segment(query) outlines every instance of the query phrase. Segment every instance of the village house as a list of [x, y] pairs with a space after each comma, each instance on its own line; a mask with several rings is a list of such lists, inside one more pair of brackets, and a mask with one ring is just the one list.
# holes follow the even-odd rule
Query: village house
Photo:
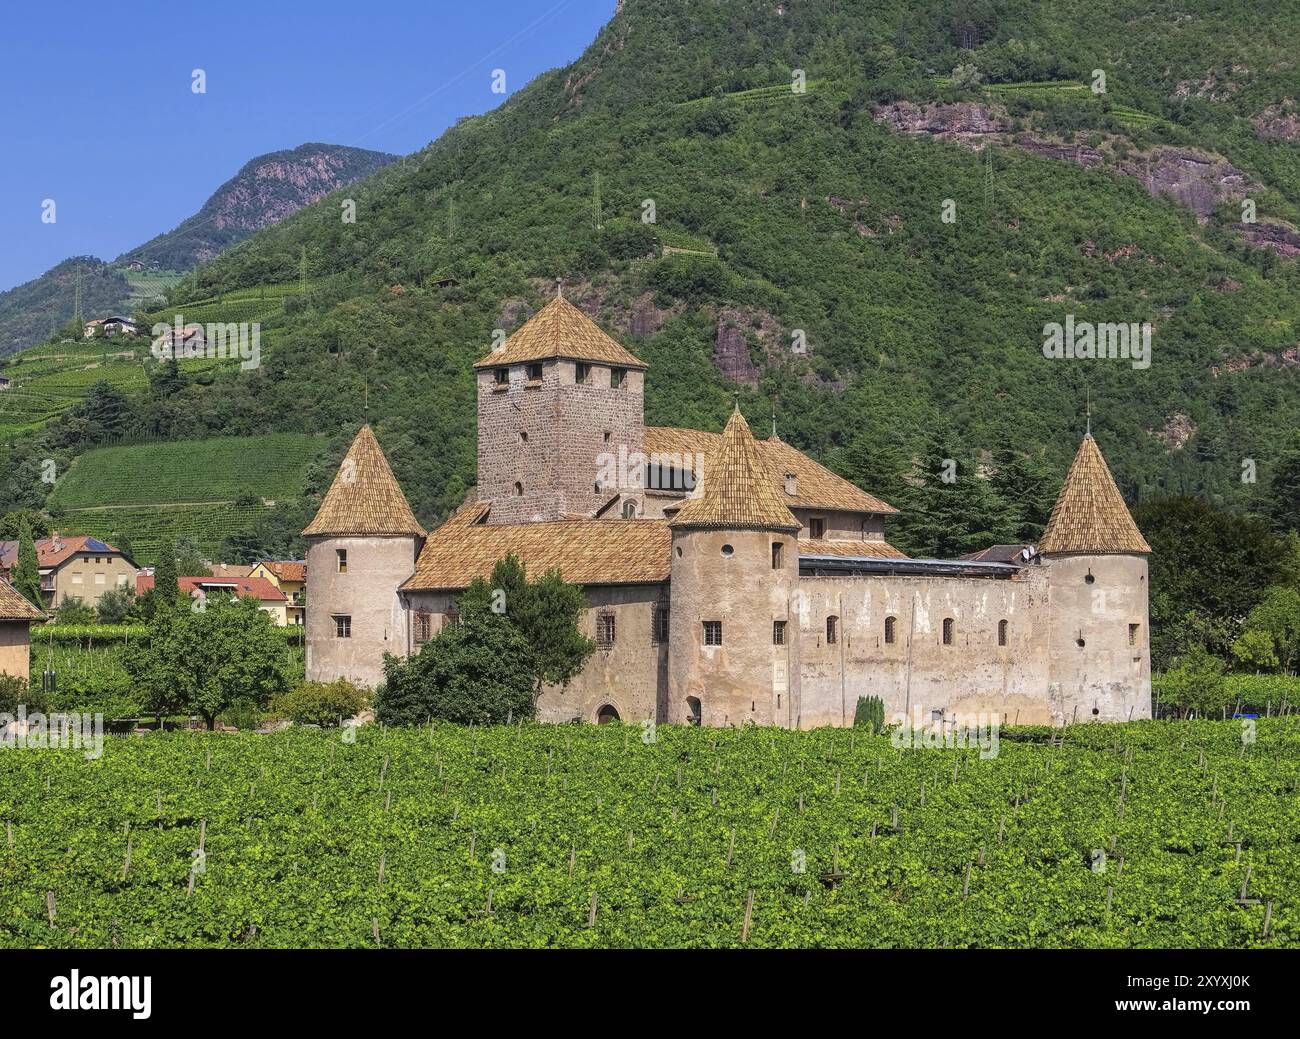
[[[259, 607], [270, 616], [274, 624], [281, 627], [287, 624], [287, 600], [285, 595], [269, 581], [260, 577], [184, 576], [177, 578], [177, 584], [182, 594], [191, 599], [206, 601], [209, 596], [239, 597], [256, 601]], [[141, 573], [136, 580], [136, 594], [142, 596], [155, 587], [155, 576], [151, 573]]]
[[138, 331], [138, 327], [132, 319], [116, 315], [101, 319], [94, 319], [85, 323], [83, 334], [85, 338], [92, 338], [100, 329], [107, 338], [121, 334], [126, 335], [135, 335]]
[[543, 690], [538, 715], [543, 721], [652, 721], [723, 726], [749, 723], [795, 728], [851, 724], [859, 696], [880, 696], [887, 713], [947, 725], [959, 717], [995, 713], [1008, 723], [1056, 724], [1151, 717], [1146, 542], [1136, 527], [1092, 435], [1084, 437], [1038, 546], [996, 546], [963, 560], [910, 559], [887, 542], [886, 523], [897, 509], [831, 472], [775, 435], [758, 440], [737, 408], [721, 434], [643, 425], [643, 390], [648, 366], [559, 296], [477, 364], [478, 478], [475, 494], [443, 525], [427, 535], [414, 515], [370, 427], [361, 429], [305, 535], [311, 598], [306, 610], [307, 677], [321, 682], [344, 677], [371, 687], [381, 681], [383, 654], [411, 655], [456, 618], [456, 598], [510, 552], [536, 577], [553, 568], [583, 588], [590, 606], [580, 623], [597, 648], [573, 682]]
[[4, 391], [9, 389], [11, 385], [11, 379], [6, 376], [0, 375], [0, 391]]
[[4, 579], [0, 577], [0, 674], [19, 678], [26, 682], [29, 678], [30, 646], [30, 626], [32, 622], [43, 620], [45, 616], [29, 603]]
[[[89, 536], [65, 536], [53, 531], [50, 537], [34, 540], [46, 611], [54, 611], [71, 599], [80, 599], [86, 606], [95, 607], [104, 593], [112, 589], [130, 587], [134, 582], [138, 568], [130, 557], [110, 544]], [[0, 577], [9, 578], [17, 561], [19, 543], [15, 540], [0, 541]]]
[[306, 561], [263, 561], [256, 564], [250, 571], [251, 575], [264, 578], [269, 581], [285, 595], [287, 600], [287, 623], [291, 626], [303, 626], [305, 622], [306, 578]]

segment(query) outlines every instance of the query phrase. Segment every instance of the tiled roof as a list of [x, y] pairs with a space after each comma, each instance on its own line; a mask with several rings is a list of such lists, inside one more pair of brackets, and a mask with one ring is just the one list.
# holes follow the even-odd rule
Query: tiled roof
[[1041, 553], [1150, 553], [1151, 549], [1139, 531], [1113, 479], [1094, 438], [1089, 433], [1084, 439], [1071, 465], [1040, 542], [1039, 549]]
[[253, 567], [245, 565], [217, 563], [211, 566], [214, 576], [230, 578], [231, 577], [247, 577], [251, 575]]
[[6, 581], [0, 578], [0, 620], [7, 621], [40, 620], [44, 618], [44, 614], [32, 605]]
[[[78, 553], [107, 555], [112, 554], [125, 555], [118, 549], [94, 537], [61, 535], [56, 537], [38, 539], [34, 541], [39, 568], [55, 568]], [[0, 541], [0, 569], [8, 570], [15, 566], [19, 541], [14, 540]]]
[[500, 350], [495, 350], [475, 363], [476, 369], [563, 357], [576, 360], [596, 362], [620, 367], [644, 369], [647, 365], [607, 334], [582, 311], [564, 298], [557, 296], [511, 335]]
[[264, 561], [260, 564], [282, 581], [296, 583], [306, 581], [306, 561]]
[[557, 567], [565, 581], [583, 585], [662, 583], [669, 579], [671, 537], [668, 525], [662, 520], [587, 519], [502, 525], [479, 524], [473, 521], [482, 511], [467, 509], [430, 534], [418, 559], [415, 575], [402, 586], [406, 590], [463, 589], [477, 577], [488, 577], [496, 561], [513, 552], [532, 575], [537, 576]]
[[[192, 596], [196, 590], [213, 591], [228, 591], [242, 598], [251, 598], [264, 602], [285, 602], [286, 596], [268, 580], [260, 577], [196, 576], [177, 577], [178, 586], [184, 594]], [[153, 575], [139, 574], [136, 581], [137, 595], [143, 595], [154, 587], [155, 579]]]
[[800, 556], [829, 556], [863, 558], [908, 558], [905, 554], [883, 540], [851, 540], [799, 539], [797, 543]]
[[[782, 500], [791, 508], [821, 509], [882, 514], [894, 514], [898, 510], [827, 469], [795, 448], [776, 437], [757, 442], [766, 469]], [[717, 450], [721, 443], [721, 434], [674, 427], [645, 427], [645, 451], [647, 455], [706, 456]], [[785, 490], [787, 472], [796, 475], [796, 493], [790, 496]]]
[[703, 476], [695, 495], [685, 500], [669, 524], [675, 528], [733, 529], [791, 531], [799, 530], [800, 525], [785, 503], [770, 477], [748, 424], [737, 406], [723, 432], [719, 448], [706, 458]]
[[303, 532], [303, 536], [423, 535], [423, 531], [416, 519], [370, 427], [366, 424], [357, 434], [315, 517]]

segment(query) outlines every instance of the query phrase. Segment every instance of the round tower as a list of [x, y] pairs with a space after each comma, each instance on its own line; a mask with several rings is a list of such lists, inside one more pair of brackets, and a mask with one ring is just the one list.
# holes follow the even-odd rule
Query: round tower
[[1040, 543], [1040, 557], [1047, 568], [1049, 605], [1049, 696], [1053, 718], [1059, 725], [1094, 720], [1122, 721], [1151, 718], [1151, 690], [1148, 600], [1148, 545], [1135, 524], [1091, 432], [1084, 439], [1071, 466]]
[[308, 540], [305, 624], [307, 680], [328, 682], [342, 677], [371, 689], [383, 680], [383, 654], [403, 655], [409, 650], [407, 617], [398, 590], [413, 574], [424, 535], [369, 425], [359, 431], [316, 515], [303, 534]]
[[797, 534], [800, 524], [779, 497], [763, 465], [751, 431], [737, 408], [727, 425], [718, 451], [708, 458], [697, 494], [682, 504], [670, 521], [672, 535], [668, 721], [675, 723], [693, 722], [712, 726], [754, 724], [793, 727], [797, 722], [798, 666], [797, 621], [790, 608], [799, 583]]

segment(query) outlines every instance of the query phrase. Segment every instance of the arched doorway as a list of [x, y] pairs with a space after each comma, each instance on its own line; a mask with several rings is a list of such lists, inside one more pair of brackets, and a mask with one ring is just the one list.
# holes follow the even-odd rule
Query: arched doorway
[[596, 720], [597, 724], [606, 724], [620, 720], [620, 716], [616, 708], [608, 703], [598, 709], [596, 716]]
[[688, 724], [700, 726], [702, 717], [702, 710], [700, 698], [690, 696], [686, 699], [688, 711]]

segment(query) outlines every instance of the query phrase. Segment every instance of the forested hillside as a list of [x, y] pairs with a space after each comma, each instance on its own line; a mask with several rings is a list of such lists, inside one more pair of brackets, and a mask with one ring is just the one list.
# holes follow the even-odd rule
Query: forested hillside
[[[1092, 429], [1131, 502], [1197, 493], [1229, 512], [1267, 516], [1278, 530], [1300, 483], [1282, 479], [1300, 401], [1300, 233], [1300, 82], [1292, 42], [1300, 36], [1297, 10], [1263, 2], [872, 2], [627, 0], [577, 63], [541, 76], [491, 114], [463, 121], [421, 152], [355, 185], [356, 222], [333, 196], [231, 248], [173, 290], [173, 305], [295, 280], [312, 285], [266, 322], [262, 368], [153, 379], [116, 418], [112, 436], [329, 433], [338, 453], [359, 422], [371, 419], [421, 520], [432, 525], [458, 504], [475, 478], [472, 361], [566, 280], [566, 293], [649, 363], [646, 422], [719, 429], [735, 394], [756, 429], [775, 421], [782, 436], [905, 510], [895, 537], [911, 552], [946, 552], [1034, 534], [1092, 410]], [[1150, 361], [1045, 358], [1045, 325], [1074, 321], [1152, 324]], [[3, 496], [10, 507], [43, 503], [35, 460], [66, 457], [94, 444], [102, 432], [67, 414], [49, 432], [15, 441]], [[935, 472], [948, 457], [966, 479], [940, 488]]]

